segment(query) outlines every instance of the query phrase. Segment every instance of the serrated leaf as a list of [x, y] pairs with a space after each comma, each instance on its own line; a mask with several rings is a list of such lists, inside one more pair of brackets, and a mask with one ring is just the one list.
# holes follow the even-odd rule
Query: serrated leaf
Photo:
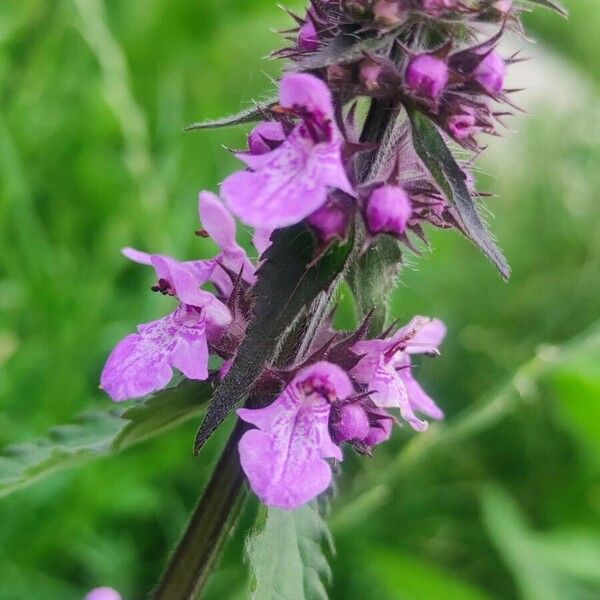
[[351, 239], [342, 244], [332, 246], [314, 265], [315, 240], [312, 233], [306, 225], [301, 224], [275, 232], [271, 246], [265, 254], [265, 260], [258, 272], [258, 278], [253, 290], [255, 303], [253, 316], [249, 324], [246, 335], [237, 353], [235, 361], [227, 376], [217, 389], [196, 438], [196, 452], [200, 449], [208, 438], [229, 413], [248, 393], [265, 367], [274, 357], [288, 330], [292, 327], [302, 313], [306, 309], [323, 294], [330, 294], [346, 264], [353, 243]]
[[110, 411], [87, 411], [81, 414], [75, 423], [54, 427], [45, 438], [29, 443], [10, 446], [0, 452], [0, 497], [5, 496], [38, 480], [53, 472], [92, 458], [109, 455], [154, 436], [198, 414], [206, 403], [212, 392], [212, 387], [209, 383], [185, 380], [181, 383], [160, 392], [125, 409], [121, 408]]
[[505, 258], [493, 240], [478, 214], [475, 204], [466, 184], [464, 174], [443, 139], [435, 124], [424, 115], [415, 110], [410, 110], [409, 115], [411, 123], [414, 147], [417, 153], [451, 204], [455, 207], [461, 226], [466, 234], [484, 253], [497, 268], [504, 279], [508, 279], [510, 275], [510, 269]]
[[554, 0], [527, 0], [529, 3], [539, 5], [554, 11], [563, 17], [567, 18], [569, 14], [567, 9], [558, 2]]
[[389, 297], [395, 286], [395, 281], [400, 271], [402, 264], [402, 254], [399, 243], [392, 237], [383, 235], [350, 267], [347, 277], [347, 280], [351, 288], [361, 315], [363, 318], [373, 309], [372, 324], [370, 330], [371, 334], [378, 335], [385, 326], [388, 314]]
[[345, 64], [353, 62], [364, 57], [365, 53], [373, 53], [383, 48], [392, 42], [393, 38], [396, 37], [396, 32], [390, 32], [383, 35], [362, 38], [354, 34], [343, 33], [334, 38], [330, 43], [314, 53], [308, 54], [300, 58], [294, 63], [293, 68], [301, 71], [323, 68], [333, 64]]
[[261, 507], [256, 531], [249, 537], [246, 546], [246, 554], [252, 576], [250, 593], [251, 600], [327, 600], [328, 596], [326, 586], [331, 580], [331, 570], [328, 563], [327, 554], [333, 551], [332, 537], [316, 506], [310, 504], [294, 511], [285, 511], [280, 509]]
[[270, 110], [277, 102], [277, 97], [260, 102], [256, 102], [254, 106], [248, 109], [239, 112], [235, 114], [217, 119], [204, 121], [193, 123], [185, 127], [183, 131], [188, 131], [208, 129], [213, 129], [232, 126], [260, 121], [268, 117]]

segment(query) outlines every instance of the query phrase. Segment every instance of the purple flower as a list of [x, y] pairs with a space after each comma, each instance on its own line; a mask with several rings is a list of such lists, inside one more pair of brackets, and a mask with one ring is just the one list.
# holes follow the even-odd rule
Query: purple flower
[[222, 195], [228, 207], [244, 222], [253, 226], [272, 228], [284, 227], [300, 221], [323, 205], [331, 188], [338, 188], [352, 195], [353, 191], [344, 168], [341, 151], [342, 139], [335, 123], [331, 95], [326, 85], [317, 77], [307, 74], [287, 74], [280, 82], [280, 107], [301, 119], [281, 145], [272, 151], [258, 155], [247, 153], [237, 155], [252, 170], [238, 172], [228, 177], [221, 186]]
[[92, 590], [85, 596], [84, 600], [121, 600], [121, 595], [117, 591], [112, 588], [108, 587], [99, 587]]
[[477, 81], [491, 94], [497, 94], [504, 88], [504, 81], [506, 74], [506, 63], [497, 51], [490, 51], [487, 55], [479, 64], [473, 72], [473, 78]]
[[217, 196], [210, 192], [205, 191], [200, 193], [199, 200], [199, 216], [205, 230], [221, 249], [221, 253], [214, 258], [215, 266], [210, 276], [210, 281], [216, 284], [225, 295], [229, 297], [232, 287], [231, 277], [221, 268], [221, 264], [234, 273], [241, 273], [242, 279], [251, 284], [256, 281], [254, 266], [247, 256], [245, 250], [236, 242], [236, 225], [234, 220]]
[[299, 372], [273, 403], [266, 408], [253, 410], [242, 408], [237, 411], [239, 418], [258, 427], [243, 435], [239, 443], [239, 450], [242, 467], [247, 476], [252, 489], [266, 505], [290, 509], [297, 508], [313, 499], [330, 485], [332, 473], [326, 458], [342, 459], [341, 449], [331, 440], [328, 425], [332, 403], [346, 398], [354, 391], [349, 377], [339, 366], [326, 362], [319, 362]]
[[438, 347], [444, 338], [446, 329], [442, 322], [424, 317], [415, 317], [408, 325], [402, 328], [393, 336], [387, 339], [369, 340], [358, 342], [353, 350], [364, 357], [351, 372], [358, 382], [365, 384], [372, 393], [370, 398], [377, 407], [384, 408], [399, 407], [402, 418], [415, 430], [422, 431], [427, 428], [427, 422], [417, 417], [416, 413], [420, 413], [434, 419], [443, 419], [443, 413], [435, 403], [422, 389], [412, 376], [410, 355], [415, 353], [438, 354]]
[[412, 206], [409, 198], [407, 194], [401, 187], [390, 185], [385, 185], [374, 190], [369, 199], [366, 210], [366, 219], [369, 230], [373, 233], [387, 233], [398, 236], [403, 234], [405, 230], [412, 213]]
[[101, 386], [115, 402], [140, 397], [165, 387], [172, 377], [172, 368], [178, 368], [187, 378], [203, 380], [208, 377], [207, 365], [208, 361], [207, 327], [214, 331], [229, 324], [232, 318], [228, 308], [212, 294], [200, 289], [200, 285], [206, 282], [209, 273], [199, 271], [206, 265], [190, 263], [182, 263], [168, 256], [150, 255], [131, 249], [125, 249], [124, 254], [135, 261], [154, 266], [159, 281], [152, 289], [165, 295], [177, 297], [181, 303], [174, 312], [161, 319], [138, 326], [137, 333], [129, 335], [120, 341], [109, 356], [101, 376]]
[[431, 54], [422, 54], [413, 58], [409, 64], [406, 73], [406, 83], [409, 88], [417, 94], [432, 99], [438, 98], [448, 82], [449, 76], [449, 70], [446, 61]]

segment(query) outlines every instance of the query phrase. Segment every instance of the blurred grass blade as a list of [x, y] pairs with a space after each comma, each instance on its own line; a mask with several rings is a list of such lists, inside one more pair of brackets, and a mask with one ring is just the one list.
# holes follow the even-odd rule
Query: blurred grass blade
[[72, 466], [82, 461], [109, 455], [162, 433], [168, 429], [199, 414], [212, 394], [212, 387], [209, 383], [185, 380], [181, 383], [160, 392], [126, 409], [118, 409], [111, 411], [87, 411], [80, 416], [75, 423], [60, 426], [51, 430], [47, 437], [33, 442], [10, 446], [0, 452], [0, 498], [29, 485], [55, 471]]
[[505, 258], [493, 240], [478, 214], [475, 204], [466, 184], [465, 175], [448, 148], [436, 126], [431, 120], [414, 109], [409, 112], [415, 150], [451, 204], [455, 207], [460, 224], [464, 232], [484, 253], [497, 268], [504, 279], [508, 279], [510, 275], [510, 269]]
[[492, 600], [485, 592], [462, 580], [450, 572], [430, 564], [416, 557], [401, 553], [386, 548], [370, 549], [368, 553], [367, 566], [381, 586], [389, 592], [389, 598], [400, 598], [410, 600], [430, 600], [434, 598], [457, 600]]
[[[586, 530], [562, 531], [558, 536], [554, 533], [538, 533], [531, 530], [517, 504], [508, 494], [498, 487], [490, 486], [482, 496], [483, 521], [492, 542], [514, 575], [516, 583], [524, 600], [576, 600], [587, 597], [596, 597], [600, 592], [600, 537]], [[589, 596], [582, 591], [586, 589], [591, 590]]]
[[252, 600], [277, 600], [281, 599], [308, 600], [327, 600], [328, 596], [325, 585], [331, 580], [331, 570], [328, 563], [326, 552], [333, 553], [332, 537], [316, 506], [311, 503], [293, 511], [289, 511], [261, 506], [261, 513], [257, 520], [257, 529], [249, 538], [246, 545], [246, 553], [252, 575], [250, 596]]

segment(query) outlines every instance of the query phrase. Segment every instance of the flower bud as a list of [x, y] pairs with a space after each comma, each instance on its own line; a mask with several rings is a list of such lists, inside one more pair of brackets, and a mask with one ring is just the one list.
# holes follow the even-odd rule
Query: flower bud
[[512, 0], [497, 0], [493, 6], [497, 11], [504, 15], [508, 14], [512, 11], [513, 4]]
[[333, 86], [343, 86], [348, 84], [352, 79], [352, 72], [347, 68], [341, 65], [336, 64], [332, 64], [327, 67], [327, 79], [329, 83]]
[[373, 91], [379, 88], [379, 80], [382, 70], [382, 66], [370, 59], [365, 59], [360, 63], [359, 72], [361, 81], [368, 91]]
[[400, 187], [389, 185], [384, 185], [373, 192], [370, 196], [366, 210], [366, 219], [369, 230], [373, 233], [388, 233], [394, 235], [403, 235], [412, 212], [412, 208], [410, 200], [405, 191]]
[[422, 54], [413, 58], [409, 64], [406, 73], [406, 83], [409, 88], [418, 94], [429, 98], [436, 99], [441, 93], [447, 84], [449, 76], [448, 64], [444, 60], [429, 54]]
[[346, 12], [353, 17], [359, 19], [365, 16], [368, 12], [372, 4], [372, 0], [343, 0], [343, 7]]
[[506, 73], [506, 65], [502, 57], [495, 51], [491, 51], [479, 64], [473, 72], [474, 79], [480, 83], [489, 93], [494, 94], [498, 93], [504, 88], [504, 80]]
[[301, 27], [299, 31], [297, 43], [299, 50], [307, 52], [315, 52], [319, 47], [319, 43], [317, 31], [311, 19], [307, 19]]
[[449, 10], [456, 9], [458, 5], [456, 0], [422, 0], [422, 9], [428, 13], [434, 15], [439, 15], [439, 14]]
[[336, 203], [328, 203], [323, 206], [313, 213], [307, 219], [308, 223], [316, 230], [320, 239], [326, 243], [337, 237], [344, 238], [347, 230], [347, 215], [343, 209]]
[[339, 419], [332, 423], [331, 430], [333, 440], [337, 443], [348, 441], [352, 441], [363, 442], [370, 434], [370, 425], [368, 416], [364, 408], [358, 404], [345, 404], [338, 411]]
[[476, 113], [473, 108], [464, 106], [460, 108], [461, 112], [450, 116], [447, 121], [447, 127], [452, 136], [456, 139], [460, 141], [467, 139], [477, 133], [478, 129], [477, 124]]
[[269, 152], [285, 140], [285, 133], [281, 123], [274, 121], [266, 121], [256, 126], [250, 134], [248, 140], [250, 153], [254, 155], [260, 155]]
[[376, 26], [383, 28], [392, 28], [404, 22], [407, 17], [407, 13], [406, 9], [400, 7], [399, 2], [392, 0], [377, 0], [373, 7], [374, 21]]

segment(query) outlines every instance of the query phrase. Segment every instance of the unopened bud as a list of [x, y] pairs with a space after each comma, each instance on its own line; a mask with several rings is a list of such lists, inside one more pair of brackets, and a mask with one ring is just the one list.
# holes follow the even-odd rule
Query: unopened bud
[[376, 26], [387, 29], [401, 24], [406, 20], [408, 13], [406, 9], [400, 7], [398, 1], [392, 0], [377, 0], [373, 7], [374, 21]]
[[513, 4], [512, 0], [497, 0], [493, 6], [497, 11], [504, 15], [508, 14], [512, 11]]
[[364, 408], [358, 404], [348, 404], [343, 406], [339, 410], [339, 420], [333, 423], [331, 427], [332, 431], [332, 436], [335, 442], [340, 443], [346, 441], [353, 441], [362, 442], [370, 435], [370, 425], [368, 416]]
[[461, 113], [455, 114], [450, 116], [447, 121], [447, 126], [448, 130], [455, 139], [461, 141], [473, 136], [478, 130], [475, 110], [470, 107], [461, 107]]
[[498, 93], [503, 89], [506, 72], [506, 63], [497, 51], [491, 51], [476, 68], [473, 72], [474, 79], [480, 83], [489, 93], [494, 94]]
[[327, 67], [327, 79], [329, 83], [333, 86], [342, 86], [349, 83], [352, 78], [352, 74], [349, 69], [337, 64], [332, 64]]
[[318, 33], [311, 19], [307, 19], [305, 23], [301, 27], [299, 31], [297, 43], [300, 50], [307, 52], [315, 52], [319, 47]]
[[406, 73], [406, 83], [409, 88], [418, 94], [426, 97], [434, 99], [438, 98], [448, 82], [449, 74], [448, 65], [444, 60], [429, 54], [422, 54], [413, 58], [409, 64]]
[[372, 5], [372, 0], [344, 0], [343, 5], [344, 10], [350, 15], [355, 18], [359, 19], [367, 15]]
[[347, 213], [336, 203], [326, 204], [310, 215], [307, 219], [308, 223], [316, 230], [320, 239], [326, 243], [337, 237], [341, 238], [345, 238], [348, 222]]
[[401, 187], [389, 185], [385, 185], [373, 191], [369, 199], [366, 210], [366, 219], [369, 230], [373, 233], [388, 233], [394, 235], [400, 235], [404, 233], [412, 212], [412, 206], [409, 198], [407, 194]]
[[422, 9], [426, 12], [433, 15], [438, 15], [446, 11], [455, 9], [458, 7], [458, 3], [454, 0], [422, 0]]
[[370, 59], [364, 59], [360, 64], [359, 71], [361, 80], [363, 84], [368, 91], [373, 91], [379, 88], [379, 80], [382, 70], [382, 66]]

